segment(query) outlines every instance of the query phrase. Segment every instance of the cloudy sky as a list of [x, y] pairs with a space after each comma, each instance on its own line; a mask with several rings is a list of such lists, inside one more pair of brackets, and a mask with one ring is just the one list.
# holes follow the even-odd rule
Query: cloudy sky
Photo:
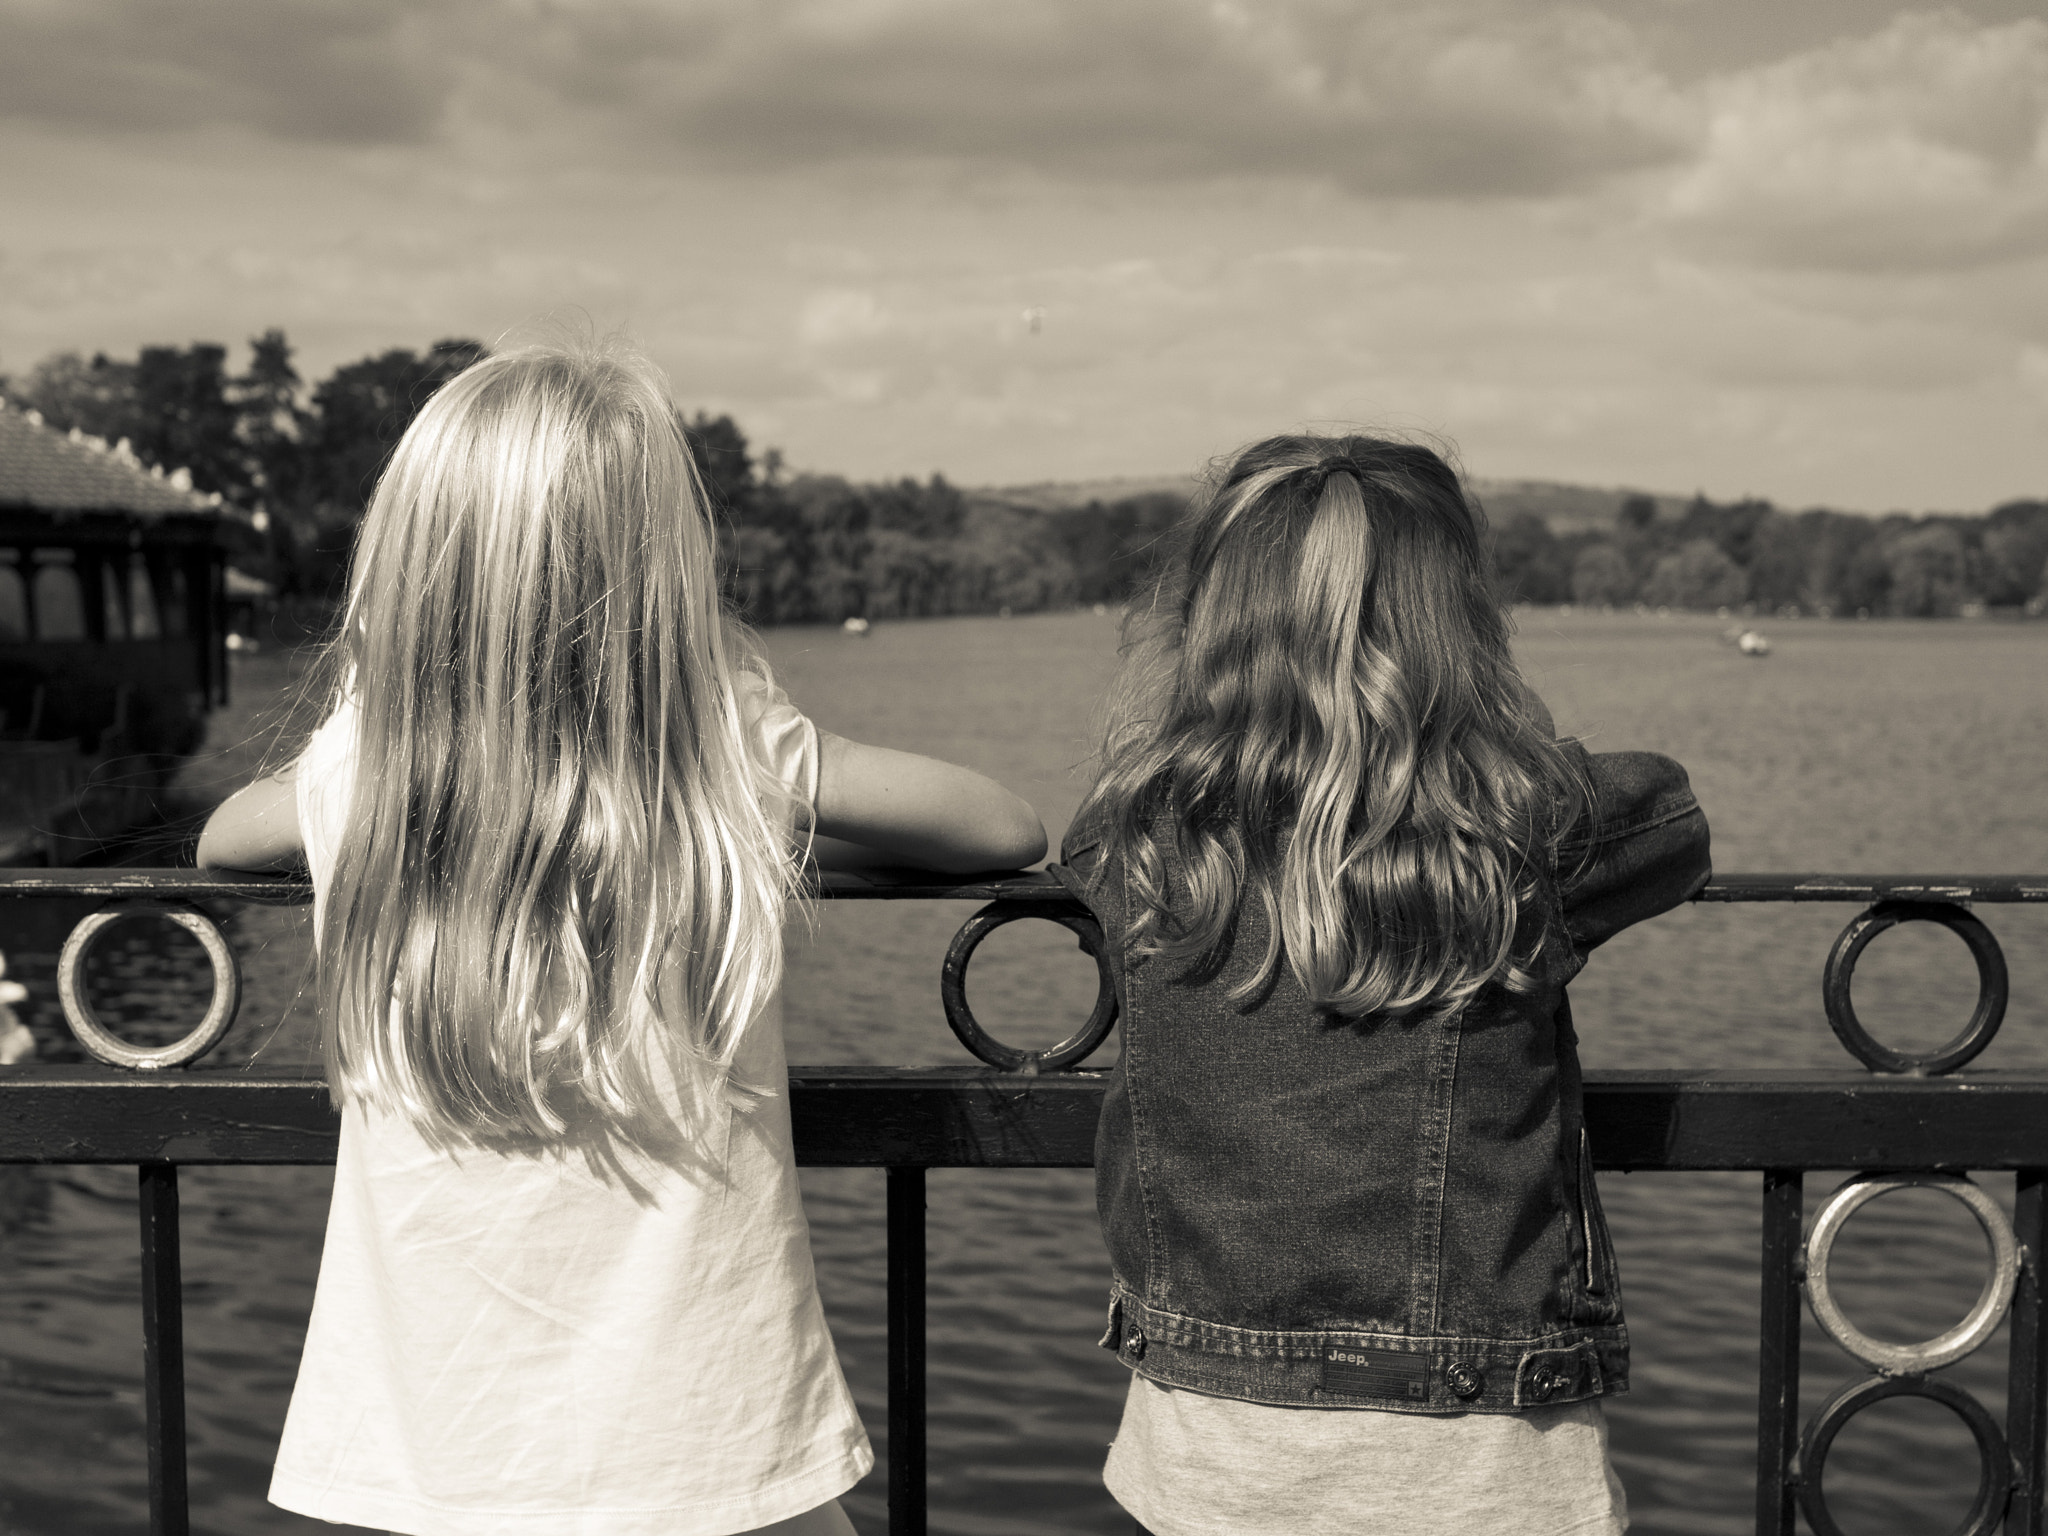
[[669, 370], [685, 402], [725, 411], [796, 466], [870, 476], [941, 472], [968, 485], [1186, 471], [1247, 438], [1297, 426], [1361, 423], [1446, 434], [1474, 472], [1869, 509], [1971, 509], [2048, 490], [2048, 25], [2036, 0], [1906, 9], [1858, 0], [447, 0], [0, 0], [0, 369], [20, 372], [46, 353], [289, 332], [309, 376], [367, 352], [463, 334], [492, 339], [556, 312], [629, 328]]

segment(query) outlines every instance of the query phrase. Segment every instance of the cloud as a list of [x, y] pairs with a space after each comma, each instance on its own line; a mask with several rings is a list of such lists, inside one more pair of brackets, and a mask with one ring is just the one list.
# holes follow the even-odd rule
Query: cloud
[[897, 157], [1001, 164], [1103, 177], [1290, 175], [1323, 177], [1355, 190], [1433, 195], [1541, 193], [1669, 157], [1680, 147], [1672, 95], [1620, 25], [1587, 12], [1493, 4], [1376, 7], [1365, 13], [1301, 1], [1253, 8], [1194, 0], [1013, 0], [998, 6], [934, 0], [738, 0], [687, 7], [628, 5], [555, 12], [523, 66], [581, 105], [614, 102], [682, 147], [715, 160], [765, 166]]
[[864, 340], [885, 333], [888, 323], [874, 294], [862, 290], [833, 289], [813, 293], [804, 303], [798, 326], [799, 338], [809, 346], [826, 347], [852, 340]]
[[1109, 179], [1305, 175], [1363, 192], [1453, 196], [1546, 193], [1670, 158], [1684, 147], [1678, 100], [1624, 25], [1589, 9], [1501, 0], [1413, 0], [1362, 8], [1310, 0], [1117, 0], [602, 0], [450, 0], [429, 9], [381, 0], [0, 0], [0, 114], [127, 129], [234, 122], [287, 138], [406, 141], [432, 136], [454, 101], [539, 142], [574, 119], [700, 162], [769, 171], [859, 160], [955, 163]]
[[974, 192], [1026, 179], [1109, 189], [1309, 179], [1358, 195], [1481, 200], [1619, 188], [1606, 213], [1644, 205], [1696, 253], [1818, 268], [1941, 269], [2048, 250], [2048, 20], [1980, 24], [1953, 12], [1902, 14], [1883, 29], [1675, 86], [1653, 52], [1653, 19], [1570, 0], [1258, 0], [566, 0], [181, 0], [0, 0], [0, 113], [62, 126], [153, 131], [233, 123], [283, 141], [427, 143], [437, 155], [512, 168], [616, 159], [646, 168], [859, 176], [878, 188], [898, 169]]
[[1999, 26], [1979, 26], [1952, 12], [1903, 14], [1875, 35], [1837, 42], [1703, 85], [1706, 128], [1699, 159], [1670, 187], [1665, 214], [1707, 248], [1781, 264], [1844, 268], [1939, 269], [2048, 251], [2048, 22], [2030, 18]]
[[181, 0], [168, 6], [151, 0], [0, 0], [0, 115], [103, 128], [158, 131], [226, 123], [249, 126], [282, 138], [361, 142], [418, 141], [434, 127], [454, 80], [443, 53], [427, 42], [425, 25], [399, 0]]
[[2022, 347], [2016, 362], [2016, 371], [2023, 385], [2044, 404], [2048, 404], [2048, 347], [2029, 344]]

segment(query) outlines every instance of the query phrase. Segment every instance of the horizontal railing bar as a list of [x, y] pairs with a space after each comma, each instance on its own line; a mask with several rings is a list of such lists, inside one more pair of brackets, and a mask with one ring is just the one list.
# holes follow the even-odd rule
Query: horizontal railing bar
[[[1710, 902], [1873, 902], [1887, 899], [1962, 902], [2048, 902], [2048, 875], [1735, 873], [1715, 876], [1695, 900]], [[284, 905], [311, 901], [311, 886], [303, 876], [168, 868], [53, 869], [0, 868], [0, 897], [230, 899]], [[838, 900], [950, 899], [984, 902], [995, 900], [1060, 902], [1073, 899], [1049, 874], [997, 872], [967, 877], [945, 877], [922, 871], [880, 869], [856, 873], [835, 871], [813, 878], [817, 896]]]
[[228, 899], [274, 905], [287, 905], [311, 902], [311, 883], [300, 875], [270, 875], [236, 871], [136, 867], [132, 868], [0, 868], [0, 898], [143, 898]]
[[1695, 899], [1704, 902], [1874, 902], [1882, 900], [2007, 903], [2048, 901], [2048, 875], [1903, 874], [1899, 875], [1735, 873], [1715, 876]]
[[[1986, 1071], [1934, 1079], [1833, 1072], [1587, 1072], [1586, 1115], [1595, 1161], [1601, 1168], [1640, 1171], [1870, 1168], [2013, 1169], [2048, 1165], [2048, 1074]], [[339, 1123], [317, 1072], [259, 1073], [228, 1068], [138, 1073], [107, 1066], [0, 1067], [0, 1163], [320, 1164], [333, 1161]], [[1031, 1075], [964, 1067], [799, 1066], [790, 1070], [797, 1161], [810, 1166], [987, 1167], [1088, 1167], [1107, 1074], [1091, 1070]]]
[[[0, 897], [137, 898], [233, 899], [280, 905], [311, 902], [311, 884], [303, 875], [138, 867], [134, 868], [0, 868]], [[813, 877], [812, 890], [820, 897], [845, 900], [949, 899], [984, 902], [992, 900], [1068, 901], [1073, 898], [1049, 875], [997, 871], [984, 876], [950, 877], [924, 871], [879, 869], [861, 872], [836, 871]]]

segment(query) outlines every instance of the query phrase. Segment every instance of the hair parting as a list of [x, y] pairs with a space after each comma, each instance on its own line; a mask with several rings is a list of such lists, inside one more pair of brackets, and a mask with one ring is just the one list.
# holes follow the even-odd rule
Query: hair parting
[[1315, 1004], [1347, 1018], [1450, 1013], [1492, 980], [1517, 989], [1533, 984], [1516, 960], [1517, 927], [1558, 838], [1574, 818], [1585, 788], [1511, 660], [1506, 616], [1490, 584], [1480, 522], [1448, 464], [1430, 449], [1369, 436], [1270, 438], [1239, 453], [1189, 513], [1143, 611], [1112, 703], [1102, 771], [1081, 815], [1100, 825], [1111, 863], [1131, 872], [1134, 953], [1202, 967], [1222, 956], [1244, 903], [1263, 913], [1266, 949], [1232, 996], [1242, 1006], [1266, 991], [1284, 964]]

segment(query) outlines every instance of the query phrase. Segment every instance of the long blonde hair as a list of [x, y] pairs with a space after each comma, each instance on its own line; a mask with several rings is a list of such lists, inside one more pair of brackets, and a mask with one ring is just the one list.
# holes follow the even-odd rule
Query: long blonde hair
[[[1490, 980], [1529, 986], [1514, 953], [1519, 915], [1582, 791], [1569, 758], [1551, 737], [1509, 654], [1507, 619], [1491, 587], [1479, 521], [1451, 468], [1429, 448], [1367, 437], [1280, 436], [1243, 450], [1179, 528], [1113, 701], [1103, 769], [1080, 817], [1103, 828], [1107, 867], [1128, 868], [1134, 894], [1133, 951], [1200, 967], [1221, 959], [1244, 901], [1265, 915], [1265, 952], [1231, 995], [1240, 1006], [1263, 995], [1284, 963], [1316, 1006], [1351, 1019], [1454, 1011]], [[1170, 891], [1165, 849], [1177, 854], [1179, 890]]]
[[363, 521], [336, 664], [357, 712], [353, 788], [320, 929], [324, 1051], [335, 1095], [401, 1112], [437, 1144], [536, 1144], [595, 1130], [656, 1151], [687, 1143], [692, 1127], [676, 1123], [719, 1102], [745, 1031], [780, 978], [782, 904], [796, 892], [785, 805], [748, 750], [731, 668], [760, 666], [717, 596], [713, 527], [665, 382], [651, 364], [613, 344], [508, 351], [471, 366], [432, 397], [397, 446]]

